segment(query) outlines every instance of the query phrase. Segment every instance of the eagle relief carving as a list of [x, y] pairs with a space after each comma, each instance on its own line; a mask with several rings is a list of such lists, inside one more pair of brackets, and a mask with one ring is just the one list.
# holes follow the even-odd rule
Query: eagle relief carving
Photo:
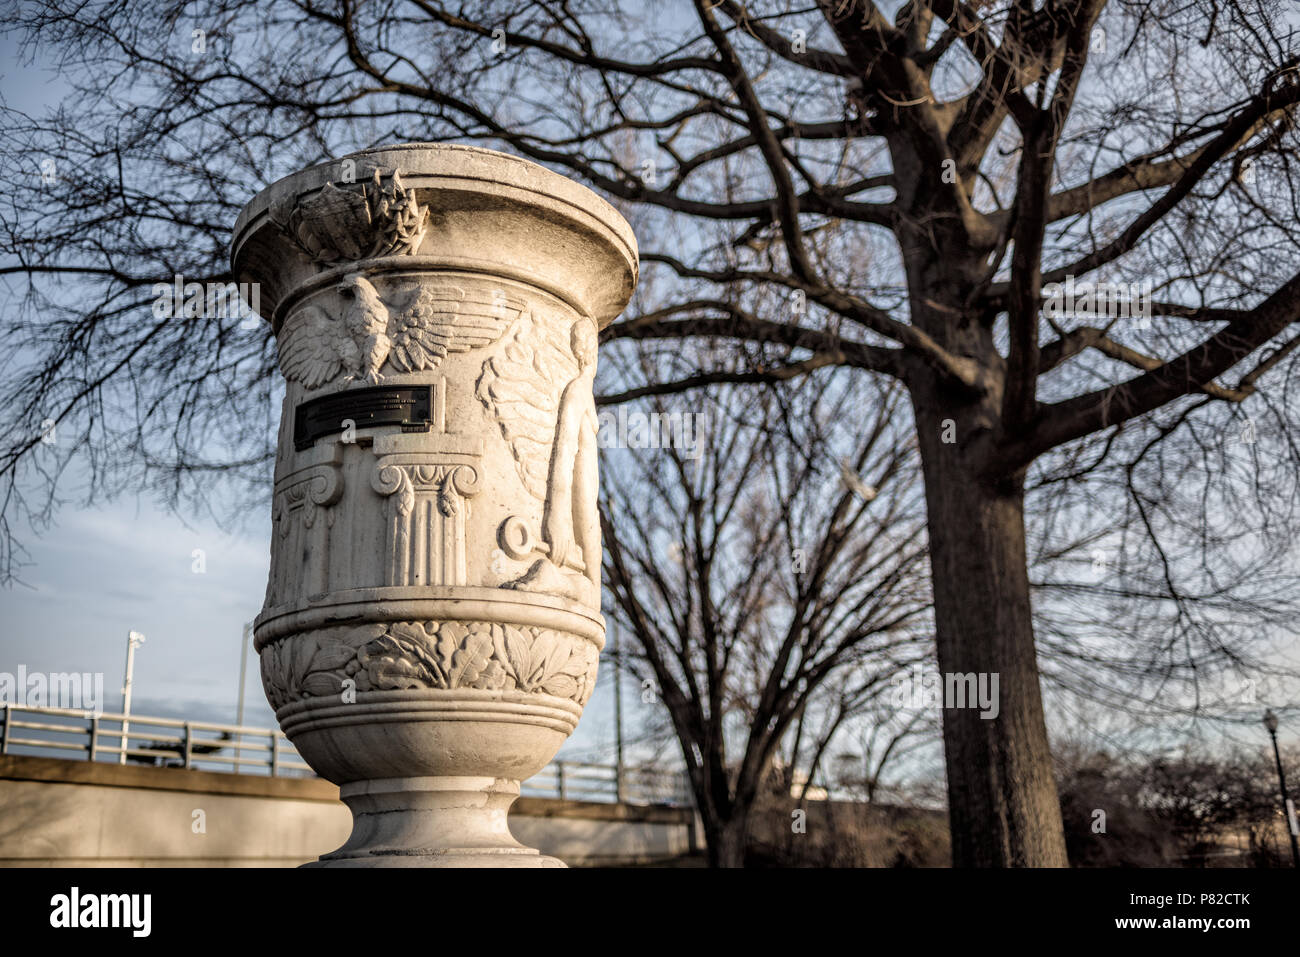
[[597, 359], [597, 332], [594, 320], [583, 315], [567, 331], [557, 323], [544, 323], [530, 312], [524, 314], [504, 349], [486, 362], [476, 388], [477, 395], [492, 414], [508, 444], [524, 487], [544, 504], [540, 540], [534, 536], [524, 520], [513, 515], [502, 524], [499, 537], [506, 553], [518, 560], [534, 559], [526, 574], [502, 587], [558, 594], [594, 607], [599, 607], [601, 546], [597, 501], [598, 477], [597, 422], [593, 390]]
[[278, 335], [280, 367], [286, 378], [313, 390], [335, 382], [357, 380], [373, 384], [382, 381], [384, 371], [410, 372], [435, 370], [448, 354], [468, 351], [497, 342], [523, 310], [523, 301], [498, 290], [473, 292], [451, 284], [416, 284], [381, 295], [376, 286], [360, 274], [349, 274], [338, 288], [348, 303], [337, 319], [315, 303], [291, 313]]

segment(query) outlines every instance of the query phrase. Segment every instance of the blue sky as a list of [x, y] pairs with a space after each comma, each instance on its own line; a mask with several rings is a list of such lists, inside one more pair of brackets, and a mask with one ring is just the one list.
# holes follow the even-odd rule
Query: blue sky
[[[234, 721], [242, 628], [259, 611], [269, 562], [269, 514], [264, 517], [262, 534], [230, 535], [209, 524], [191, 525], [143, 500], [121, 500], [95, 509], [64, 507], [57, 515], [56, 524], [39, 537], [26, 537], [31, 563], [22, 573], [23, 582], [0, 593], [0, 670], [13, 673], [21, 663], [31, 671], [103, 672], [108, 711], [119, 710], [127, 632], [142, 631], [147, 641], [136, 653], [134, 712], [223, 721]], [[265, 726], [273, 719], [263, 699], [255, 665], [250, 663], [245, 723]], [[204, 571], [195, 573], [194, 550], [202, 550]]]

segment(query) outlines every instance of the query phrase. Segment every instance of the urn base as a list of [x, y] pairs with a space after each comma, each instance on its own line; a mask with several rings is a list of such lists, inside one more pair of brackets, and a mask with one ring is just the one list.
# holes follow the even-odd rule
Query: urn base
[[485, 777], [428, 776], [371, 780], [342, 785], [339, 796], [353, 813], [353, 832], [343, 846], [304, 867], [564, 867], [563, 862], [520, 844], [508, 830], [507, 813], [519, 794], [519, 781]]

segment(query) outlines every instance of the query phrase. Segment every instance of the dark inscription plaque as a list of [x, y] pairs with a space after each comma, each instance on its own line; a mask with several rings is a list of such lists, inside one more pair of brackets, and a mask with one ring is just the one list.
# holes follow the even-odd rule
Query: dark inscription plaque
[[352, 419], [357, 429], [376, 426], [399, 425], [404, 431], [425, 432], [431, 428], [431, 388], [427, 386], [380, 387], [345, 390], [305, 402], [295, 408], [294, 445], [300, 451], [311, 446], [318, 438], [344, 431], [344, 420]]

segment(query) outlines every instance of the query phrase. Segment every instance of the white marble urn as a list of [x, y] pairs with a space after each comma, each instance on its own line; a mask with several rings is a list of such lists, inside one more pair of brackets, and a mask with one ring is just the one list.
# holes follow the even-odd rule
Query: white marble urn
[[234, 229], [232, 260], [236, 281], [260, 283], [261, 312], [273, 325], [286, 388], [275, 469], [270, 581], [255, 631], [265, 689], [285, 733], [316, 772], [337, 784], [355, 819], [350, 840], [318, 863], [329, 866], [559, 866], [511, 837], [506, 816], [522, 781], [543, 768], [573, 730], [593, 688], [605, 626], [599, 611], [601, 549], [597, 505], [597, 430], [593, 394], [598, 332], [624, 308], [637, 280], [637, 247], [629, 225], [609, 204], [569, 179], [511, 155], [461, 146], [410, 144], [369, 150], [295, 173], [262, 191], [243, 209]]

